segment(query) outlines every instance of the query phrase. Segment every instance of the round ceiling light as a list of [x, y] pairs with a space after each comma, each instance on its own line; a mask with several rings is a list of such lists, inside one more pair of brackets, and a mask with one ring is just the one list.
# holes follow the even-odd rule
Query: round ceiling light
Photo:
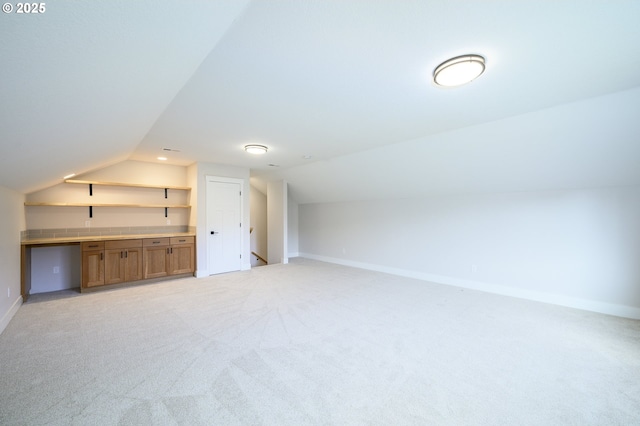
[[433, 76], [434, 82], [438, 85], [448, 87], [453, 87], [462, 85], [472, 81], [483, 73], [485, 69], [485, 61], [483, 57], [478, 55], [463, 55], [448, 60], [439, 65], [434, 71]]
[[264, 145], [250, 144], [251, 145], [246, 145], [244, 148], [246, 152], [257, 155], [264, 154], [267, 152], [268, 148]]

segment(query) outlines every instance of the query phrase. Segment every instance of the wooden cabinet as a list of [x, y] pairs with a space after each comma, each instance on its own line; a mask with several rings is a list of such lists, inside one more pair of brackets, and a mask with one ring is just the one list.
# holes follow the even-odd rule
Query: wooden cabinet
[[143, 240], [144, 254], [144, 278], [154, 278], [189, 273], [193, 273], [195, 269], [195, 241], [194, 237], [173, 237], [169, 238], [161, 238], [147, 239]]
[[142, 239], [135, 240], [127, 240], [105, 241], [105, 284], [114, 284], [124, 282], [140, 280], [143, 278], [143, 256]]
[[163, 277], [169, 275], [169, 264], [170, 238], [165, 238], [143, 239], [144, 263], [144, 279]]
[[81, 244], [82, 258], [82, 280], [81, 284], [82, 288], [86, 288], [98, 286], [105, 284], [105, 272], [104, 249], [104, 242], [85, 242]]
[[193, 273], [195, 269], [195, 239], [192, 235], [184, 237], [168, 237], [129, 239], [83, 242], [81, 246], [82, 256], [82, 289], [100, 286]]
[[172, 275], [188, 273], [193, 273], [195, 269], [195, 237], [172, 237], [171, 240], [169, 267], [169, 273]]

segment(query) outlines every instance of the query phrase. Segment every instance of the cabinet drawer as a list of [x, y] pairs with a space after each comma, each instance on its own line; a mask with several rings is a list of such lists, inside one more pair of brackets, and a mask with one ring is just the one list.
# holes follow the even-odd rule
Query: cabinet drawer
[[142, 239], [137, 239], [135, 240], [114, 240], [105, 242], [105, 249], [120, 249], [135, 248], [142, 247]]
[[170, 239], [171, 238], [168, 237], [164, 238], [154, 238], [144, 239], [143, 242], [143, 246], [145, 247], [160, 246], [166, 246], [170, 245]]
[[194, 237], [192, 236], [188, 236], [186, 237], [171, 237], [170, 240], [171, 245], [186, 244], [193, 244], [194, 242]]
[[103, 250], [104, 248], [104, 242], [102, 241], [89, 241], [87, 242], [82, 242], [81, 247], [82, 251], [86, 251]]

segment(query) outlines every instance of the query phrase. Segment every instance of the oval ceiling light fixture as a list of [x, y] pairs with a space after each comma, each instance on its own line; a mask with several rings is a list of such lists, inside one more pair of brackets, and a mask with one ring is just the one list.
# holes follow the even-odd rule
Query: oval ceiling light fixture
[[253, 144], [249, 144], [244, 147], [245, 151], [251, 154], [261, 155], [266, 153], [268, 149], [266, 146], [262, 145]]
[[167, 160], [167, 157], [163, 157], [161, 156], [156, 158], [158, 159], [156, 160], [165, 161]]
[[481, 56], [473, 54], [459, 56], [448, 60], [435, 68], [433, 75], [434, 83], [440, 86], [449, 87], [459, 86], [470, 82], [480, 76], [485, 71], [485, 59]]

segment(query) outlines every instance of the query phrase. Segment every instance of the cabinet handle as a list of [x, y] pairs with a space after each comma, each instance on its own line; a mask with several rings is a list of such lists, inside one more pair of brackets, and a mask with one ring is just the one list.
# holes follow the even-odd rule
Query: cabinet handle
[[160, 241], [153, 241], [152, 244], [160, 244]]
[[102, 262], [103, 258], [103, 253], [101, 253], [100, 255], [100, 259]]
[[187, 240], [182, 239], [180, 240], [178, 241], [180, 242], [184, 242]]
[[88, 245], [89, 248], [96, 248], [100, 246], [96, 244], [97, 245]]
[[128, 258], [128, 250], [126, 250], [125, 253], [125, 258]]

